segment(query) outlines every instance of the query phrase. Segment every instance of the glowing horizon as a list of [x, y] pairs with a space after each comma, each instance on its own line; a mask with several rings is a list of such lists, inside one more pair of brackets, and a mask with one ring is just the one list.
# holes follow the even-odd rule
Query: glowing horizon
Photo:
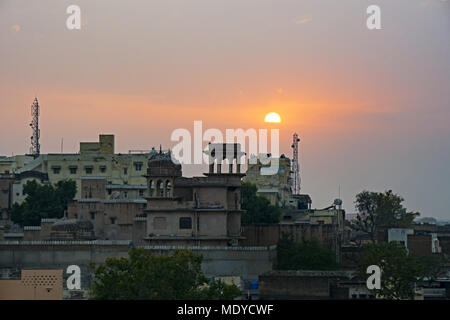
[[[53, 0], [43, 3], [4, 0], [0, 5], [0, 38], [3, 44], [0, 56], [0, 107], [3, 123], [0, 127], [0, 155], [22, 154], [28, 152], [30, 140], [30, 106], [36, 94], [40, 104], [41, 153], [59, 152], [64, 138], [64, 152], [77, 152], [79, 141], [95, 141], [100, 133], [115, 133], [117, 152], [163, 146], [171, 148], [170, 133], [177, 128], [192, 130], [193, 120], [202, 120], [205, 128], [234, 129], [277, 127], [280, 131], [280, 152], [291, 156], [292, 132], [300, 135], [300, 164], [302, 179], [302, 193], [310, 193], [315, 207], [326, 207], [337, 197], [339, 184], [345, 208], [351, 213], [355, 194], [364, 189], [383, 191], [390, 188], [404, 196], [408, 209], [420, 211], [425, 216], [450, 217], [450, 176], [448, 172], [450, 129], [450, 94], [446, 87], [450, 80], [450, 48], [449, 1], [429, 0], [425, 6], [422, 0], [377, 1], [383, 11], [383, 30], [369, 31], [365, 25], [365, 10], [368, 4], [363, 1], [274, 1], [268, 0], [225, 3], [204, 0], [143, 2], [79, 1], [82, 12], [82, 30], [68, 31], [65, 26], [67, 3]], [[282, 116], [281, 123], [264, 122], [265, 115], [273, 111]]]

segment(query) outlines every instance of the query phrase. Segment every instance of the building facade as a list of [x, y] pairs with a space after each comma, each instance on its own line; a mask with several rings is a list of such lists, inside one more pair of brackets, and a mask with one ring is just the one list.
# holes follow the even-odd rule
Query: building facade
[[173, 162], [170, 153], [160, 153], [151, 157], [148, 164], [147, 178], [149, 194], [147, 198], [147, 207], [145, 211], [147, 218], [148, 243], [155, 245], [216, 245], [220, 246], [227, 245], [238, 245], [241, 229], [241, 202], [240, 197], [241, 179], [245, 175], [240, 172], [240, 168], [238, 164], [234, 173], [232, 168], [233, 162], [231, 162], [229, 173], [222, 173], [220, 168], [222, 159], [217, 159], [216, 169], [214, 169], [214, 162], [205, 176], [189, 178], [182, 177], [181, 165]]
[[[150, 151], [139, 151], [126, 154], [116, 154], [114, 146], [114, 135], [99, 135], [99, 142], [81, 142], [79, 153], [70, 154], [66, 153], [52, 154], [43, 154], [35, 158], [28, 156], [18, 156], [0, 159], [0, 172], [8, 173], [16, 175], [15, 189], [12, 195], [12, 202], [21, 203], [25, 197], [21, 189], [28, 180], [33, 179], [41, 183], [45, 182], [43, 176], [29, 173], [40, 173], [46, 176], [47, 182], [53, 184], [63, 180], [72, 180], [76, 182], [77, 192], [75, 199], [83, 198], [81, 182], [84, 179], [99, 177], [105, 179], [105, 183], [108, 185], [106, 198], [117, 196], [118, 186], [128, 186], [124, 188], [138, 193], [142, 199], [147, 187], [145, 175], [148, 161], [151, 155], [157, 153], [154, 148]], [[123, 197], [128, 196], [128, 190], [121, 192]]]
[[261, 160], [261, 156], [257, 157], [251, 157], [248, 161], [248, 167], [244, 181], [249, 182], [256, 185], [258, 189], [257, 194], [266, 197], [270, 201], [272, 205], [278, 205], [281, 207], [286, 207], [292, 194], [291, 187], [291, 160], [283, 154], [278, 158], [270, 158], [272, 165], [278, 165], [278, 169], [276, 173], [266, 175], [262, 174], [262, 168], [270, 166], [270, 164], [265, 165], [263, 160]]

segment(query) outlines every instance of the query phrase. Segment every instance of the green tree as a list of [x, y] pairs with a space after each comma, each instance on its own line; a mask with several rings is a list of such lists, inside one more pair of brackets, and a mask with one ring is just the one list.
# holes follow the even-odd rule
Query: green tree
[[228, 285], [219, 281], [208, 282], [201, 269], [202, 256], [187, 250], [175, 250], [172, 255], [156, 255], [147, 250], [141, 248], [129, 250], [129, 258], [107, 258], [104, 264], [96, 265], [90, 265], [95, 277], [91, 289], [91, 298], [99, 300], [169, 300], [190, 299], [194, 300], [203, 299], [233, 299], [241, 294], [239, 289], [234, 285]]
[[358, 213], [357, 218], [352, 224], [352, 228], [358, 231], [362, 231], [368, 234], [372, 242], [376, 242], [377, 230], [382, 227], [389, 228], [409, 228], [413, 222], [414, 218], [420, 215], [418, 212], [408, 212], [406, 208], [403, 207], [402, 202], [405, 200], [400, 196], [393, 193], [391, 189], [383, 193], [364, 191], [356, 195], [355, 207]]
[[421, 265], [420, 273], [422, 277], [422, 282], [428, 281], [429, 284], [437, 278], [446, 275], [442, 267], [444, 263], [448, 262], [448, 260], [441, 256], [426, 256], [419, 258], [420, 267]]
[[279, 223], [281, 214], [281, 208], [277, 206], [271, 205], [269, 200], [264, 197], [257, 195], [257, 186], [248, 182], [243, 182], [241, 192], [242, 209], [247, 211], [242, 215], [242, 224], [246, 225], [263, 223], [266, 224], [275, 224]]
[[63, 217], [64, 213], [67, 209], [67, 203], [74, 198], [76, 191], [76, 186], [75, 181], [69, 180], [60, 181], [55, 185], [46, 184], [42, 185], [37, 183], [35, 180], [30, 180], [24, 186], [23, 191], [27, 196], [21, 205], [16, 203], [12, 206], [11, 215], [12, 221], [22, 226], [27, 225], [31, 226], [36, 225], [40, 225], [41, 218], [59, 218]]
[[369, 276], [366, 271], [368, 266], [373, 265], [379, 266], [381, 270], [381, 290], [374, 289], [374, 291], [385, 299], [414, 299], [414, 287], [421, 285], [425, 277], [430, 277], [437, 267], [435, 259], [420, 259], [407, 252], [403, 245], [396, 242], [382, 243], [373, 243], [363, 246], [363, 254], [358, 265], [358, 275], [360, 279], [365, 281]]
[[283, 233], [277, 245], [277, 269], [282, 270], [335, 270], [340, 268], [340, 266], [336, 261], [336, 254], [334, 251], [324, 248], [316, 241], [307, 241], [303, 243], [295, 243], [291, 234]]

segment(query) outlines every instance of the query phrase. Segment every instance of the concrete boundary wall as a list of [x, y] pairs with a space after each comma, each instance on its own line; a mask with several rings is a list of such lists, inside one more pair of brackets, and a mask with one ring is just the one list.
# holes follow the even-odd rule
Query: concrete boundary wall
[[106, 246], [111, 245], [131, 245], [133, 241], [129, 240], [103, 240], [81, 241], [54, 241], [56, 240], [42, 241], [39, 240], [35, 241], [21, 241], [17, 240], [15, 241], [0, 241], [0, 247], [3, 246], [40, 246], [44, 245], [49, 246], [67, 246], [80, 245], [85, 246], [98, 245], [102, 245]]
[[178, 249], [188, 249], [203, 256], [202, 270], [207, 277], [228, 276], [238, 276], [244, 279], [257, 280], [260, 274], [272, 270], [276, 259], [276, 246], [260, 247], [216, 247], [168, 246], [134, 246], [130, 240], [98, 240], [94, 241], [0, 241], [0, 269], [20, 269], [24, 268], [31, 269], [64, 269], [64, 279], [68, 278], [65, 271], [69, 265], [79, 265], [82, 272], [82, 288], [88, 288], [92, 277], [89, 268], [90, 263], [104, 263], [107, 258], [112, 257], [116, 258], [128, 257], [128, 251], [134, 247], [140, 247], [151, 251], [157, 254], [169, 254]]

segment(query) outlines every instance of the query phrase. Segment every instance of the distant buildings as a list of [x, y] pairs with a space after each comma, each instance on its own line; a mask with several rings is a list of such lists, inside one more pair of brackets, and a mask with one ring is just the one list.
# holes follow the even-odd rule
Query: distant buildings
[[[275, 245], [283, 233], [289, 233], [295, 242], [300, 243], [307, 241], [317, 241], [324, 247], [336, 252], [336, 260], [340, 261], [340, 247], [344, 242], [345, 211], [341, 209], [341, 201], [337, 198], [334, 204], [324, 209], [311, 209], [312, 200], [308, 194], [292, 194], [291, 160], [283, 154], [278, 158], [272, 158], [267, 154], [249, 159], [247, 174], [243, 180], [257, 186], [257, 194], [268, 199], [272, 205], [278, 205], [282, 210], [281, 222], [276, 225], [257, 225], [243, 226], [244, 245]], [[279, 166], [276, 174], [267, 175], [263, 174], [263, 170], [274, 163]], [[271, 164], [264, 164], [263, 157], [271, 160]]]
[[147, 189], [145, 174], [147, 170], [148, 159], [158, 151], [154, 150], [148, 152], [144, 151], [140, 153], [116, 154], [114, 150], [114, 135], [100, 135], [98, 142], [80, 142], [80, 152], [75, 154], [42, 154], [35, 158], [28, 156], [17, 156], [0, 158], [0, 210], [2, 219], [8, 219], [8, 213], [13, 203], [20, 203], [27, 197], [23, 193], [23, 186], [30, 180], [34, 180], [41, 184], [49, 183], [54, 184], [59, 181], [69, 179], [75, 181], [77, 186], [77, 192], [75, 199], [89, 198], [84, 192], [89, 192], [82, 185], [82, 180], [95, 179], [104, 179], [106, 187], [105, 194], [102, 198], [109, 199], [143, 198]]
[[[258, 189], [256, 193], [270, 200], [272, 205], [278, 205], [282, 207], [288, 206], [292, 194], [291, 187], [291, 160], [284, 155], [279, 158], [270, 158], [272, 163], [278, 164], [278, 170], [276, 174], [266, 175], [261, 175], [261, 169], [268, 165], [263, 164], [261, 161], [261, 157], [254, 157], [248, 160], [248, 167], [244, 181], [249, 182], [256, 185]], [[256, 163], [252, 165], [251, 161], [256, 161]]]
[[[43, 219], [40, 227], [24, 227], [23, 240], [89, 240], [93, 239], [114, 240], [132, 240], [136, 243], [145, 243], [156, 245], [237, 246], [241, 238], [241, 179], [244, 174], [240, 173], [238, 165], [235, 172], [219, 173], [212, 166], [206, 176], [189, 178], [182, 177], [181, 165], [173, 163], [171, 153], [159, 151], [152, 154], [146, 164], [145, 188], [125, 184], [119, 185], [107, 184], [106, 177], [80, 177], [80, 197], [68, 205], [67, 217], [59, 220]], [[143, 200], [141, 191], [150, 190]], [[215, 159], [218, 167], [220, 159]], [[6, 237], [14, 236], [7, 233]]]
[[[203, 177], [183, 178], [181, 165], [173, 161], [171, 153], [153, 150], [149, 152], [122, 154], [114, 154], [114, 135], [100, 135], [99, 142], [81, 142], [78, 154], [49, 154], [36, 157], [20, 156], [0, 159], [0, 214], [0, 264], [10, 269], [20, 266], [30, 268], [51, 268], [79, 263], [87, 275], [90, 262], [103, 262], [107, 256], [123, 257], [131, 247], [142, 247], [157, 253], [169, 253], [178, 248], [185, 248], [204, 254], [203, 266], [210, 277], [239, 277], [243, 279], [259, 280], [259, 296], [264, 299], [355, 299], [374, 298], [363, 282], [356, 279], [354, 271], [361, 254], [361, 247], [350, 243], [344, 228], [346, 221], [341, 199], [337, 199], [327, 208], [313, 210], [311, 197], [306, 194], [291, 194], [290, 159], [282, 155], [278, 160], [278, 172], [273, 175], [262, 175], [261, 170], [265, 166], [258, 160], [257, 164], [250, 165], [246, 175], [240, 172], [240, 165], [237, 160], [241, 152], [238, 144], [210, 144], [208, 153], [212, 162]], [[65, 179], [76, 180], [77, 192], [75, 200], [69, 203], [65, 217], [61, 219], [41, 219], [41, 226], [25, 226], [19, 230], [8, 229], [3, 226], [9, 219], [8, 213], [14, 203], [24, 201], [23, 187], [30, 179], [42, 184], [52, 184]], [[290, 234], [294, 242], [316, 241], [323, 247], [334, 251], [344, 270], [336, 271], [272, 271], [277, 255], [276, 246], [283, 233]], [[399, 241], [416, 256], [450, 255], [450, 228], [422, 222], [411, 229], [388, 229], [380, 231], [380, 241]], [[258, 194], [267, 198], [273, 205], [281, 206], [282, 214], [280, 224], [241, 226], [241, 180], [256, 184]], [[19, 279], [7, 284], [27, 297], [31, 294]], [[441, 289], [449, 287], [445, 279], [440, 282], [439, 298], [449, 292]], [[426, 298], [439, 293], [426, 289], [422, 295]], [[234, 150], [231, 156], [222, 154], [217, 148]], [[229, 168], [222, 173], [222, 165], [227, 158]], [[49, 297], [43, 291], [37, 295], [36, 288], [33, 294], [37, 297]], [[82, 283], [86, 289], [90, 280], [86, 275]], [[48, 293], [53, 292], [60, 298], [60, 292], [49, 287]]]

